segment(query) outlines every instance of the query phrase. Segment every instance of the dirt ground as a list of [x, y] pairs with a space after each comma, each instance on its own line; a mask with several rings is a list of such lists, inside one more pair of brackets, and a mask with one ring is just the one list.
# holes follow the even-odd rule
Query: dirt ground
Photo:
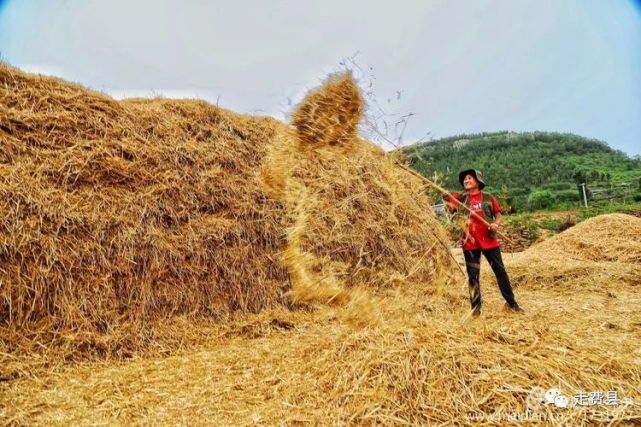
[[[212, 328], [200, 344], [171, 357], [152, 357], [129, 361], [62, 365], [0, 383], [0, 420], [5, 424], [64, 425], [164, 424], [168, 425], [293, 425], [349, 423], [423, 424], [460, 423], [505, 424], [511, 416], [529, 416], [545, 424], [574, 425], [607, 421], [623, 425], [641, 422], [641, 310], [640, 290], [623, 286], [604, 288], [598, 283], [586, 283], [579, 289], [540, 285], [517, 288], [516, 294], [526, 313], [514, 314], [504, 311], [497, 286], [486, 279], [482, 285], [485, 311], [479, 319], [469, 318], [466, 283], [435, 293], [417, 289], [379, 296], [383, 302], [382, 323], [359, 327], [341, 318], [342, 308], [319, 308], [310, 312], [269, 311], [220, 328]], [[620, 405], [598, 405], [561, 408], [532, 401], [532, 396], [555, 386], [571, 399], [580, 392], [617, 391]]]

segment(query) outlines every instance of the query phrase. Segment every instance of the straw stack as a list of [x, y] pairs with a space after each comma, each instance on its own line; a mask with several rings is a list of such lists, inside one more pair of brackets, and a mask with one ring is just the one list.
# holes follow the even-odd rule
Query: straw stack
[[[325, 297], [313, 299], [324, 303], [352, 287], [375, 289], [408, 281], [430, 285], [447, 269], [447, 254], [436, 238], [445, 239], [417, 180], [398, 169], [382, 151], [357, 137], [357, 128], [364, 105], [359, 90], [349, 75], [336, 76], [308, 96], [293, 114], [293, 128], [270, 118], [242, 116], [196, 100], [137, 99], [118, 102], [106, 96], [54, 78], [30, 75], [0, 64], [0, 230], [2, 266], [0, 270], [0, 331], [9, 351], [40, 349], [34, 343], [67, 345], [77, 356], [119, 354], [154, 342], [153, 322], [179, 315], [224, 320], [231, 312], [258, 312], [264, 308], [297, 303], [294, 279]], [[321, 287], [334, 282], [334, 291]]]

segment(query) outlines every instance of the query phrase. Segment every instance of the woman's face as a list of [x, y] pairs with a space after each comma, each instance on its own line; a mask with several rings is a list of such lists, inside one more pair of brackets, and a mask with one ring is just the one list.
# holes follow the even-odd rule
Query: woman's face
[[473, 175], [469, 174], [465, 176], [463, 183], [465, 190], [473, 190], [478, 189], [478, 183], [474, 177]]

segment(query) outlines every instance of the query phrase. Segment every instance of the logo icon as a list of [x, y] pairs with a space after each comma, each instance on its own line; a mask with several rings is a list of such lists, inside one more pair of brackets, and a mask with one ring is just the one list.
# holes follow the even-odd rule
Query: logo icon
[[560, 408], [565, 408], [569, 405], [569, 400], [567, 396], [563, 395], [558, 388], [551, 388], [546, 391], [544, 396], [546, 404], [552, 404]]

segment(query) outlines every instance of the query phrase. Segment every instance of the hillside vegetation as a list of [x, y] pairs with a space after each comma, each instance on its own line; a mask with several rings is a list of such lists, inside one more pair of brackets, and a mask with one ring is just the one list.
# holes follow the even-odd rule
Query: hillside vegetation
[[441, 176], [444, 183], [450, 189], [460, 188], [457, 178], [458, 171], [468, 168], [475, 168], [482, 171], [488, 184], [488, 190], [502, 195], [505, 199], [509, 198], [512, 206], [518, 210], [548, 208], [561, 205], [578, 205], [580, 195], [577, 184], [585, 182], [589, 200], [594, 203], [606, 200], [626, 201], [641, 198], [641, 159], [631, 157], [620, 151], [612, 149], [604, 142], [566, 133], [534, 132], [515, 133], [505, 132], [460, 135], [418, 144], [404, 148], [411, 165], [425, 176]]

